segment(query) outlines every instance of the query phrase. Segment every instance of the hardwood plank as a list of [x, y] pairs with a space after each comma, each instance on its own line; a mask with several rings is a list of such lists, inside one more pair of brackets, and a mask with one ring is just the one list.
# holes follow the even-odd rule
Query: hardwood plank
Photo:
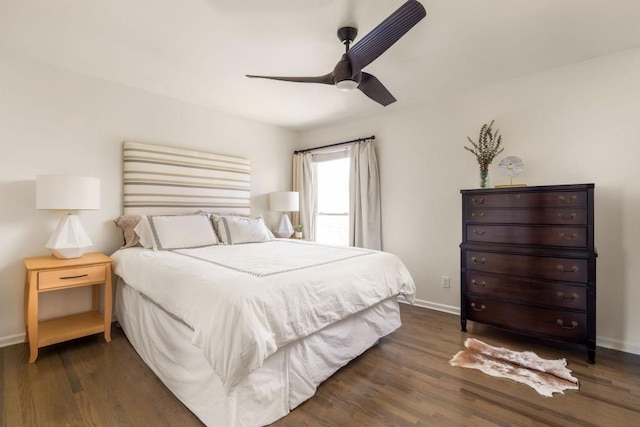
[[[346, 366], [320, 385], [316, 395], [272, 425], [276, 427], [303, 426], [496, 426], [511, 425], [544, 426], [634, 426], [640, 423], [640, 356], [599, 348], [596, 365], [586, 364], [583, 346], [536, 340], [524, 336], [503, 332], [484, 325], [469, 323], [469, 333], [460, 333], [459, 317], [402, 304], [403, 326]], [[34, 426], [61, 425], [94, 426], [202, 426], [201, 422], [169, 391], [133, 350], [121, 330], [114, 327], [111, 343], [107, 344], [99, 334], [42, 348], [37, 363], [28, 365], [29, 344], [21, 344], [0, 349], [0, 426]], [[478, 371], [450, 366], [448, 362], [470, 336], [494, 345], [503, 346], [519, 351], [530, 350], [545, 358], [566, 358], [574, 374], [580, 381], [580, 390], [545, 398], [526, 386], [510, 381], [490, 377]]]

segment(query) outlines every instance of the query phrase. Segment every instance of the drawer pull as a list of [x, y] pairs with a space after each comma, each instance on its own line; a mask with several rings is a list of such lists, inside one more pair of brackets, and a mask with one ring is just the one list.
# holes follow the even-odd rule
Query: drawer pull
[[574, 329], [578, 327], [579, 325], [580, 324], [576, 321], [571, 321], [571, 326], [565, 326], [563, 320], [561, 319], [557, 319], [557, 324], [561, 327], [565, 329]]
[[576, 213], [572, 213], [568, 215], [567, 214], [559, 213], [557, 217], [563, 220], [572, 220], [576, 218]]
[[[485, 213], [484, 212], [480, 212], [478, 215], [481, 217], [484, 217], [485, 215]], [[476, 213], [474, 212], [472, 212], [471, 216], [474, 217], [476, 216]]]
[[483, 264], [485, 263], [485, 259], [484, 257], [478, 260], [478, 258], [474, 257], [471, 258], [471, 259], [474, 264]]
[[565, 273], [575, 273], [579, 271], [579, 269], [577, 266], [573, 266], [569, 269], [565, 269], [565, 266], [563, 265], [557, 265], [557, 270], [558, 270]]
[[90, 276], [87, 274], [81, 274], [83, 275], [69, 276], [60, 277], [61, 280], [66, 280], [77, 279]]
[[473, 310], [481, 312], [486, 310], [486, 306], [483, 304], [479, 307], [481, 308], [476, 308], [476, 304], [472, 302], [471, 305], [473, 309]]
[[575, 293], [573, 293], [568, 297], [565, 296], [564, 293], [559, 291], [558, 293], [557, 291], [557, 296], [562, 299], [567, 300], [575, 300], [579, 298], [579, 295]]
[[483, 204], [484, 202], [484, 198], [478, 198], [480, 199], [472, 198], [472, 202], [475, 204]]
[[562, 239], [567, 240], [574, 240], [578, 238], [578, 234], [576, 233], [571, 234], [559, 233], [559, 237]]
[[559, 201], [562, 203], [568, 204], [572, 204], [576, 202], [577, 201], [577, 197], [576, 195], [572, 195], [570, 198], [566, 198], [564, 195], [560, 195], [562, 196], [559, 196]]
[[487, 232], [483, 230], [475, 230], [474, 228], [473, 233], [474, 234], [478, 236], [481, 236], [485, 234]]
[[471, 282], [474, 287], [483, 288], [485, 287], [486, 283], [487, 282], [483, 281], [480, 283], [479, 283], [474, 279], [473, 278]]

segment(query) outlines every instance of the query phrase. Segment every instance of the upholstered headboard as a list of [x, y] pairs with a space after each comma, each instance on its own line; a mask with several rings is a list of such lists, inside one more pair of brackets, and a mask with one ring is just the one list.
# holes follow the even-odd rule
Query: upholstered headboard
[[200, 209], [211, 212], [250, 214], [250, 163], [248, 159], [194, 151], [177, 148], [126, 141], [123, 145], [123, 206], [124, 214], [166, 214], [191, 213]]

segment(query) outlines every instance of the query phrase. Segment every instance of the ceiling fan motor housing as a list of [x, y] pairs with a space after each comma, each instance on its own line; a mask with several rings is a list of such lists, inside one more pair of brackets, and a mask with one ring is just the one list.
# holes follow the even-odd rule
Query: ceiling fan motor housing
[[334, 83], [339, 90], [347, 91], [356, 89], [360, 83], [361, 77], [361, 73], [358, 73], [354, 76], [352, 76], [352, 69], [351, 62], [347, 54], [344, 54], [340, 60], [336, 65], [333, 72]]

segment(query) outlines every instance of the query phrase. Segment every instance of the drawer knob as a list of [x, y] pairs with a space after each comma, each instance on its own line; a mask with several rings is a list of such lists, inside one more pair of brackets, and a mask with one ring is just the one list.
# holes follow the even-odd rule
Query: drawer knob
[[476, 199], [477, 198], [472, 198], [472, 203], [477, 204], [483, 204], [484, 202], [484, 198], [480, 198]]
[[576, 202], [577, 200], [577, 196], [575, 195], [570, 196], [572, 197], [565, 197], [564, 195], [560, 195], [562, 196], [559, 196], [559, 201], [562, 203], [568, 204], [572, 204]]
[[[485, 216], [485, 213], [484, 212], [480, 212], [478, 215], [478, 216], [483, 217]], [[476, 216], [476, 212], [472, 212], [471, 216], [474, 217]]]
[[561, 319], [557, 319], [557, 324], [561, 327], [565, 329], [574, 329], [578, 327], [579, 325], [580, 324], [576, 321], [571, 321], [571, 326], [566, 326], [564, 325], [564, 321]]
[[579, 271], [579, 269], [577, 266], [573, 266], [569, 269], [565, 268], [565, 266], [563, 265], [557, 265], [557, 270], [558, 270], [565, 273], [575, 273]]
[[478, 259], [477, 257], [472, 257], [471, 259], [474, 264], [484, 264], [485, 262], [485, 258]]
[[474, 287], [483, 288], [485, 287], [486, 283], [487, 282], [483, 281], [480, 283], [479, 283], [474, 279], [472, 279], [471, 282]]
[[88, 277], [88, 274], [81, 274], [83, 275], [68, 276], [60, 277], [61, 280], [68, 280], [81, 278], [86, 277]]
[[473, 235], [474, 234], [478, 236], [481, 236], [485, 234], [487, 232], [483, 230], [478, 230], [474, 229], [473, 231]]
[[559, 237], [562, 239], [567, 240], [574, 240], [578, 238], [578, 234], [577, 233], [567, 234], [563, 233], [559, 233]]
[[575, 300], [579, 298], [579, 295], [575, 293], [573, 293], [569, 296], [565, 296], [565, 295], [563, 292], [559, 291], [558, 293], [557, 291], [557, 296], [562, 299], [567, 300]]
[[568, 215], [563, 213], [559, 213], [557, 217], [563, 220], [572, 220], [576, 218], [577, 214], [575, 213], [568, 214]]
[[471, 306], [473, 309], [473, 310], [481, 312], [486, 310], [486, 306], [483, 304], [479, 307], [481, 308], [477, 308], [475, 302], [474, 304], [472, 301]]

